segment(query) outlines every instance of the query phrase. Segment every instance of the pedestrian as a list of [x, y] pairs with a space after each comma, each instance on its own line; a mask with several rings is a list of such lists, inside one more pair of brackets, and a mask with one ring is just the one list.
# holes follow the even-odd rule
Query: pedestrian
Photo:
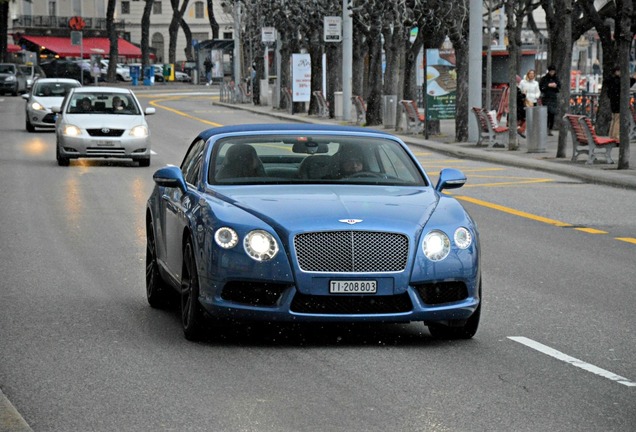
[[554, 126], [555, 119], [558, 109], [558, 95], [561, 85], [560, 81], [556, 75], [556, 67], [553, 65], [548, 65], [548, 72], [540, 79], [539, 84], [541, 95], [542, 104], [547, 106], [547, 121], [548, 135], [552, 136], [552, 130]]
[[[612, 113], [612, 117], [608, 135], [612, 138], [619, 140], [620, 138], [620, 114], [621, 74], [620, 67], [618, 65], [612, 69], [612, 74], [608, 78], [604, 80], [603, 88], [607, 88], [607, 94], [610, 101], [610, 108]], [[636, 81], [636, 79], [630, 77], [630, 88]]]
[[256, 67], [256, 63], [253, 63], [250, 77], [252, 88], [252, 93], [253, 103], [256, 105], [260, 105], [260, 83], [257, 72]]
[[541, 95], [541, 91], [539, 87], [539, 83], [535, 79], [536, 75], [535, 71], [531, 68], [526, 74], [525, 78], [520, 82], [519, 86], [522, 92], [525, 96], [525, 106], [531, 107], [536, 105], [538, 100]]
[[204, 68], [206, 76], [206, 83], [209, 85], [211, 83], [212, 75], [211, 70], [212, 72], [212, 63], [209, 56], [205, 58], [204, 64]]
[[525, 138], [526, 124], [526, 95], [522, 92], [520, 88], [520, 84], [522, 80], [518, 74], [516, 77], [517, 89], [516, 88], [517, 97], [517, 106], [516, 110], [517, 116], [517, 132], [521, 137]]
[[601, 67], [598, 58], [595, 58], [592, 67], [592, 71], [594, 75], [601, 75]]

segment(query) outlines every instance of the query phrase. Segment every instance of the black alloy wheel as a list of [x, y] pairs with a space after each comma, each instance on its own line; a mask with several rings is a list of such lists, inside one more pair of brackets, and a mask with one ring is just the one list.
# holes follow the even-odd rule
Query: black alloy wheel
[[191, 341], [199, 340], [201, 336], [204, 319], [204, 315], [199, 302], [199, 281], [197, 268], [191, 238], [186, 241], [183, 254], [183, 263], [181, 285], [181, 308], [182, 326], [185, 338]]
[[156, 243], [154, 231], [154, 227], [152, 222], [148, 222], [146, 229], [147, 238], [146, 261], [146, 288], [147, 300], [151, 307], [161, 309], [170, 306], [170, 288], [163, 279], [160, 274], [156, 251]]

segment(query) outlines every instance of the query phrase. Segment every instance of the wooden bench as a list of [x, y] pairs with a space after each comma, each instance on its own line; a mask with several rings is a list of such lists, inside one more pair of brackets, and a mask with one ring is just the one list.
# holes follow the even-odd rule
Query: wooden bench
[[573, 152], [572, 161], [576, 161], [579, 155], [583, 154], [587, 154], [587, 164], [593, 164], [600, 153], [604, 157], [607, 164], [613, 164], [614, 162], [611, 156], [611, 150], [619, 145], [618, 141], [610, 137], [605, 137], [596, 135], [595, 129], [589, 117], [583, 115], [565, 114], [563, 119], [570, 129], [572, 138]]
[[327, 100], [325, 98], [322, 92], [323, 91], [313, 91], [312, 93], [316, 99], [318, 107], [318, 115], [321, 117], [328, 118], [329, 116], [329, 104]]
[[366, 123], [366, 104], [362, 97], [357, 95], [353, 95], [351, 99], [352, 99], [352, 103], [356, 111], [356, 125], [361, 125]]
[[[499, 126], [497, 122], [496, 111], [487, 111], [479, 107], [472, 107], [471, 110], [475, 116], [477, 124], [479, 130], [477, 146], [490, 146], [496, 148], [504, 148], [506, 144], [497, 142], [498, 138], [507, 143], [509, 128], [504, 126]], [[489, 140], [485, 145], [484, 142], [485, 139]]]
[[412, 100], [401, 100], [402, 109], [405, 114], [406, 120], [406, 132], [418, 134], [423, 130], [424, 126], [425, 118], [424, 114], [420, 114], [416, 101]]

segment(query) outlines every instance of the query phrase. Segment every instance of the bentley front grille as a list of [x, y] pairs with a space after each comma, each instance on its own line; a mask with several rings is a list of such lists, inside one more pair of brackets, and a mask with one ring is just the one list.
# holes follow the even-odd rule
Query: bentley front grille
[[300, 269], [307, 272], [353, 273], [376, 272], [400, 272], [406, 268], [409, 247], [407, 235], [383, 232], [351, 231], [332, 231], [330, 232], [317, 232], [298, 234], [294, 239], [294, 245]]

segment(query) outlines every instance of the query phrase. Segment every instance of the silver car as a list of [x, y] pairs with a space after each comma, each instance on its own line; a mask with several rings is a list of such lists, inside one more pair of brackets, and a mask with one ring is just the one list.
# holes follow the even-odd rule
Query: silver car
[[44, 128], [53, 129], [55, 126], [55, 115], [51, 108], [62, 104], [63, 99], [68, 92], [72, 88], [80, 87], [81, 85], [77, 80], [62, 78], [40, 78], [36, 80], [30, 93], [24, 94], [21, 97], [26, 100], [25, 113], [25, 127], [28, 132], [35, 132], [36, 128]]
[[59, 114], [56, 123], [56, 155], [59, 166], [69, 166], [70, 159], [83, 158], [128, 158], [138, 162], [140, 166], [149, 166], [151, 157], [150, 134], [145, 116], [155, 114], [155, 108], [150, 107], [143, 110], [134, 93], [130, 89], [111, 87], [78, 87], [71, 90], [60, 107], [54, 107], [53, 111]]

